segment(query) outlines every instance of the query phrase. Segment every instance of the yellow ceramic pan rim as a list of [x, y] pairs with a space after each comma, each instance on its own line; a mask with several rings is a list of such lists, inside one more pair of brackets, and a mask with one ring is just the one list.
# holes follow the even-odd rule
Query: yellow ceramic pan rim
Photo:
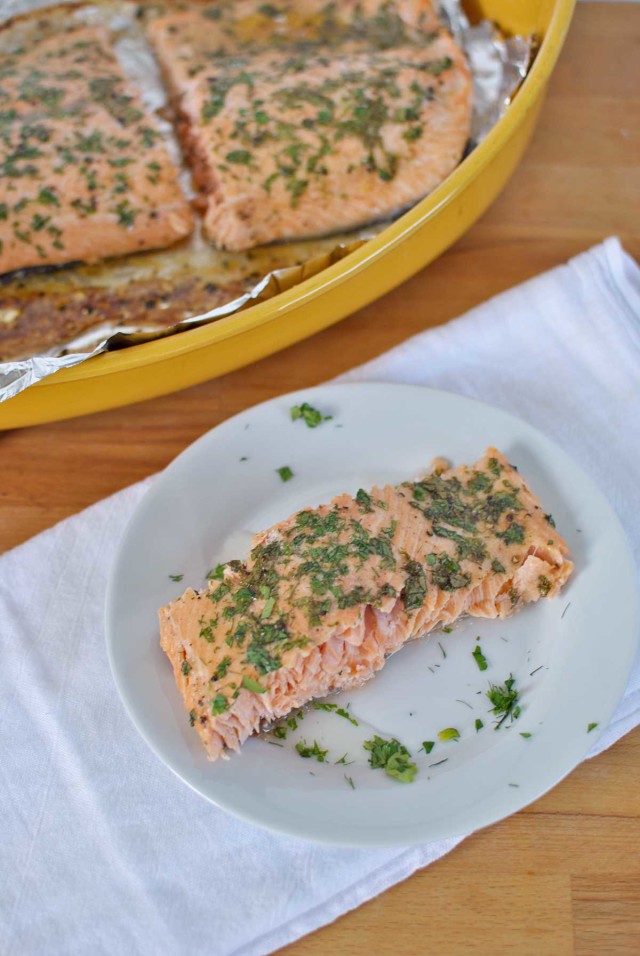
[[[376, 261], [380, 261], [397, 246], [454, 201], [493, 160], [538, 102], [561, 49], [570, 22], [575, 0], [557, 0], [535, 62], [511, 107], [487, 137], [441, 185], [413, 208], [345, 259], [272, 299], [252, 307], [238, 314], [202, 327], [119, 351], [104, 354], [72, 368], [63, 370], [31, 388], [36, 390], [76, 382], [161, 363], [167, 359], [186, 354], [245, 333], [260, 326], [264, 327], [321, 295], [329, 289], [334, 289]], [[325, 323], [327, 325], [367, 302], [361, 301]], [[154, 391], [170, 391], [170, 387]]]

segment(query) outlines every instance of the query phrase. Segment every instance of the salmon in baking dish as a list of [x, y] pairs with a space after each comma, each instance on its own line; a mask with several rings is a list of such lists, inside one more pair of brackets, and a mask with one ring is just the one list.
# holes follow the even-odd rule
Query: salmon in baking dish
[[226, 563], [204, 591], [189, 590], [159, 611], [161, 645], [168, 656], [191, 723], [195, 727], [211, 760], [236, 749], [252, 734], [313, 699], [362, 684], [384, 665], [385, 659], [410, 640], [466, 615], [504, 619], [527, 603], [556, 596], [573, 571], [567, 546], [525, 481], [497, 450], [490, 447], [475, 465], [433, 472], [421, 480], [336, 497], [330, 504], [299, 512], [255, 537], [249, 560]]
[[175, 103], [181, 140], [204, 206], [204, 231], [219, 247], [235, 251], [274, 241], [341, 231], [387, 217], [411, 205], [435, 188], [461, 160], [470, 133], [471, 81], [464, 55], [436, 18], [428, 0], [396, 0], [318, 4], [310, 1], [299, 3], [221, 5], [177, 12], [151, 21], [147, 30]]
[[192, 231], [192, 212], [179, 186], [175, 169], [165, 149], [154, 121], [144, 114], [141, 102], [129, 87], [110, 48], [109, 33], [99, 26], [81, 26], [32, 42], [11, 47], [11, 37], [4, 33], [0, 70], [0, 274], [35, 266], [47, 266], [74, 261], [89, 261], [174, 244]]

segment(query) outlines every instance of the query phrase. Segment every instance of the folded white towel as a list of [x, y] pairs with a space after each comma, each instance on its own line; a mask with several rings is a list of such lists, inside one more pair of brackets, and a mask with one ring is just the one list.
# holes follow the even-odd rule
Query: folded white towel
[[[107, 954], [249, 956], [268, 953], [332, 920], [451, 850], [458, 839], [410, 849], [353, 850], [320, 846], [261, 831], [211, 806], [180, 783], [147, 749], [125, 714], [110, 677], [103, 636], [103, 612], [107, 574], [124, 526], [148, 485], [145, 481], [91, 507], [0, 558], [0, 774], [4, 804], [0, 816], [0, 943], [4, 954]], [[599, 484], [624, 523], [637, 559], [640, 555], [640, 513], [636, 505], [640, 470], [640, 271], [613, 238], [571, 262], [502, 295], [456, 321], [416, 337], [342, 379], [423, 383], [475, 396], [519, 414], [561, 444]], [[603, 750], [640, 721], [640, 665], [636, 665], [627, 693], [593, 753]]]

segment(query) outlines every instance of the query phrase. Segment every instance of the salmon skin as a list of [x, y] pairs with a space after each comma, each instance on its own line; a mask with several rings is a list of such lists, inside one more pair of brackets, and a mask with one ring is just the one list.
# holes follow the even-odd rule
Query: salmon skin
[[192, 232], [192, 212], [178, 185], [176, 171], [165, 149], [153, 119], [145, 115], [141, 101], [129, 87], [112, 52], [109, 33], [101, 27], [87, 26], [66, 30], [37, 41], [11, 47], [11, 35], [3, 35], [3, 53], [0, 66], [0, 274], [35, 266], [48, 266], [76, 261], [94, 261], [113, 256], [171, 245]]
[[308, 0], [302, 3], [239, 3], [181, 11], [150, 21], [147, 32], [165, 75], [179, 118], [178, 129], [204, 209], [204, 232], [221, 248], [236, 251], [275, 241], [320, 235], [355, 228], [400, 212], [434, 189], [460, 161], [470, 133], [471, 79], [464, 55], [436, 17], [428, 0], [393, 0], [320, 4]]
[[191, 723], [197, 731], [211, 760], [236, 749], [251, 735], [313, 699], [362, 684], [384, 665], [386, 657], [410, 640], [467, 615], [484, 618], [505, 618], [527, 603], [556, 596], [573, 571], [568, 548], [517, 470], [493, 447], [475, 465], [435, 471], [421, 480], [336, 497], [330, 504], [299, 512], [255, 537], [249, 560], [224, 564], [204, 591], [189, 590], [159, 611], [161, 645], [168, 656]]

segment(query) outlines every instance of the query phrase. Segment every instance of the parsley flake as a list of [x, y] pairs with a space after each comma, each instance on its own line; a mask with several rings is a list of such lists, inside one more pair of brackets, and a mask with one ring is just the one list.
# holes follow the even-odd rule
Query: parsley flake
[[312, 747], [308, 745], [305, 740], [301, 740], [296, 745], [296, 750], [301, 757], [306, 758], [314, 758], [319, 762], [326, 762], [326, 757], [328, 753], [328, 749], [322, 750], [315, 739]]
[[222, 581], [224, 576], [224, 564], [220, 563], [216, 565], [215, 569], [209, 571], [206, 576], [207, 580], [218, 580]]
[[246, 676], [243, 676], [242, 681], [242, 687], [252, 692], [261, 694], [267, 692], [267, 688], [262, 687], [258, 682]]
[[407, 783], [413, 782], [417, 771], [417, 765], [409, 761], [411, 754], [396, 738], [388, 740], [376, 735], [372, 739], [364, 742], [364, 749], [370, 752], [369, 763], [372, 769], [384, 769], [387, 774], [400, 782]]
[[329, 415], [324, 415], [308, 403], [305, 402], [300, 405], [293, 406], [290, 411], [292, 421], [302, 419], [308, 428], [317, 428], [322, 422], [332, 420], [333, 416]]
[[282, 466], [282, 467], [275, 469], [281, 478], [282, 482], [286, 482], [293, 478], [294, 474], [292, 470], [289, 466]]
[[227, 710], [228, 706], [227, 700], [222, 694], [218, 693], [212, 701], [211, 704], [212, 714], [217, 715], [222, 713]]
[[233, 164], [248, 165], [251, 161], [252, 158], [251, 153], [246, 150], [239, 149], [232, 151], [226, 155], [226, 161]]
[[455, 728], [451, 727], [442, 730], [438, 732], [438, 737], [441, 742], [444, 742], [452, 740], [457, 740], [461, 737], [460, 732]]
[[477, 644], [474, 648], [472, 655], [474, 658], [480, 671], [484, 671], [488, 669], [488, 664], [486, 658], [483, 653], [479, 644]]
[[493, 707], [493, 714], [499, 718], [496, 724], [496, 731], [508, 717], [511, 722], [519, 717], [522, 710], [518, 704], [519, 692], [515, 687], [515, 678], [511, 675], [502, 686], [491, 684], [486, 694]]

